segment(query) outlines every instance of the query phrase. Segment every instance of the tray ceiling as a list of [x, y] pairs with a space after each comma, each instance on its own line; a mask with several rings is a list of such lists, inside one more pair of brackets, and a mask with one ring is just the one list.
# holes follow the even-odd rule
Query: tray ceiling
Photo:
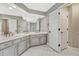
[[54, 4], [55, 6], [55, 3], [24, 3], [25, 6], [31, 9], [41, 11], [45, 12], [50, 9]]

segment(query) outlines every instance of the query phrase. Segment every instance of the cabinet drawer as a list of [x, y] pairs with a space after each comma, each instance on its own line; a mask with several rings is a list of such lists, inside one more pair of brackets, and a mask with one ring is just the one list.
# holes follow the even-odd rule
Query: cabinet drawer
[[26, 41], [26, 39], [28, 38], [25, 37], [21, 38], [21, 41]]
[[10, 42], [7, 42], [0, 44], [0, 50], [8, 47], [12, 45], [13, 43], [13, 41], [8, 41]]
[[47, 35], [45, 34], [38, 34], [36, 35], [31, 35], [30, 38], [37, 37], [42, 37]]
[[15, 39], [13, 42], [13, 44], [17, 44], [17, 43], [21, 42], [21, 39]]
[[48, 36], [45, 34], [41, 34], [41, 35], [38, 36], [40, 37]]
[[39, 35], [31, 35], [30, 38], [39, 37]]

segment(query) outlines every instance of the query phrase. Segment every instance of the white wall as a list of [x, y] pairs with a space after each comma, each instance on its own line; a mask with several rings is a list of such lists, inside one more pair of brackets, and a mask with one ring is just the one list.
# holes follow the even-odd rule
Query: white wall
[[69, 20], [69, 45], [73, 47], [79, 48], [79, 4], [72, 4], [69, 8], [69, 17], [70, 15]]

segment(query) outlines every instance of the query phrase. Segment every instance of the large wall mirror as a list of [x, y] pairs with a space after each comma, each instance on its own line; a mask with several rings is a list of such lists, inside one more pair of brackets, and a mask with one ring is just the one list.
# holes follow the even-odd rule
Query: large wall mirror
[[37, 32], [37, 23], [30, 23], [30, 32]]
[[6, 35], [12, 33], [10, 34], [14, 34], [18, 33], [18, 20], [23, 18], [19, 16], [7, 15], [0, 14], [0, 35], [4, 35], [2, 34]]

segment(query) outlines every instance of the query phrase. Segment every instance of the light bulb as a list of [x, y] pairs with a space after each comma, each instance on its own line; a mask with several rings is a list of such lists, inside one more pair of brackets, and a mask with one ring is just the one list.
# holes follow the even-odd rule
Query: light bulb
[[10, 7], [9, 7], [10, 10], [14, 8]]

